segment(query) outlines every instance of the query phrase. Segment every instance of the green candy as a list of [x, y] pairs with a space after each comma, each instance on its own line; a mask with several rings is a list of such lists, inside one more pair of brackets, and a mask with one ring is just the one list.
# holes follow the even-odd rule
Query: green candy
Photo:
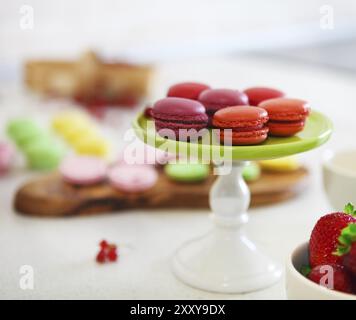
[[27, 163], [30, 168], [40, 170], [49, 170], [57, 168], [61, 161], [64, 155], [64, 150], [62, 146], [49, 139], [50, 140], [39, 140], [34, 142], [27, 146], [24, 152], [27, 159]]
[[164, 166], [164, 171], [169, 178], [175, 181], [182, 182], [197, 182], [205, 180], [208, 176], [210, 172], [210, 168], [209, 165], [203, 164], [176, 163], [176, 164], [171, 163]]
[[251, 163], [244, 167], [242, 174], [245, 181], [249, 182], [257, 180], [260, 176], [261, 174], [261, 170], [258, 164], [254, 162], [251, 162]]
[[12, 140], [16, 143], [19, 148], [23, 148], [30, 143], [35, 140], [41, 138], [39, 137], [45, 136], [45, 132], [37, 125], [37, 123], [29, 119], [15, 119], [9, 122], [7, 126], [7, 133]]

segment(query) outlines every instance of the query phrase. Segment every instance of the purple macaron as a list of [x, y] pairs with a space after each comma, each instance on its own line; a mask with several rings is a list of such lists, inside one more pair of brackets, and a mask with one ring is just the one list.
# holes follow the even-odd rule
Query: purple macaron
[[[160, 100], [155, 103], [152, 110], [152, 115], [155, 121], [156, 131], [165, 136], [170, 132], [176, 134], [173, 138], [169, 133], [169, 138], [178, 140], [187, 139], [185, 134], [186, 130], [194, 129], [198, 131], [207, 127], [208, 119], [205, 108], [200, 102], [188, 99], [182, 98], [169, 97]], [[162, 129], [169, 129], [173, 131], [164, 130]]]
[[205, 106], [207, 114], [209, 115], [209, 124], [211, 124], [211, 121], [214, 114], [219, 110], [226, 107], [244, 105], [248, 105], [248, 96], [244, 93], [237, 90], [227, 89], [207, 89], [202, 92], [199, 96], [198, 101], [200, 102]]

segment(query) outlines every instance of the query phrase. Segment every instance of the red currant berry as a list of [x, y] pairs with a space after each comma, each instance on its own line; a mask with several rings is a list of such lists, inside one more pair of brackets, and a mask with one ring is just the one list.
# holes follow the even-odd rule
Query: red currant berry
[[117, 260], [118, 256], [115, 250], [110, 250], [107, 256], [110, 262], [111, 261], [113, 262]]
[[116, 251], [117, 247], [115, 244], [110, 244], [108, 247], [109, 250], [113, 250]]
[[108, 246], [108, 242], [106, 240], [102, 240], [100, 243], [100, 247], [103, 249], [107, 248]]
[[106, 259], [106, 256], [105, 251], [101, 250], [97, 255], [96, 257], [96, 261], [99, 263], [105, 263]]

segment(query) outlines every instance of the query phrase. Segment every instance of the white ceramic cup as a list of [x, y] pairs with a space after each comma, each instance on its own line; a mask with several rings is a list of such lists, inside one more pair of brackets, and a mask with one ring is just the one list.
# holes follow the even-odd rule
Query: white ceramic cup
[[288, 258], [286, 265], [286, 291], [288, 299], [295, 300], [356, 300], [356, 295], [344, 293], [328, 289], [315, 283], [308, 279], [300, 273], [301, 266], [309, 264], [308, 251], [308, 241], [298, 246], [291, 254]]
[[324, 188], [330, 203], [336, 211], [341, 211], [348, 202], [352, 202], [356, 204], [356, 149], [354, 150], [335, 152], [329, 150], [324, 154], [323, 171], [323, 176]]

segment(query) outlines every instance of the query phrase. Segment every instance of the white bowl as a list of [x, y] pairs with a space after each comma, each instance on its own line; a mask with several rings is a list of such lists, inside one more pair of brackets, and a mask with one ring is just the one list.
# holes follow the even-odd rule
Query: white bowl
[[303, 265], [309, 265], [308, 248], [308, 241], [298, 246], [292, 253], [288, 259], [286, 266], [286, 290], [288, 299], [297, 300], [356, 300], [356, 295], [344, 293], [337, 291], [331, 290], [317, 284], [311, 281], [301, 274], [299, 271]]
[[326, 153], [324, 157], [323, 168], [323, 176], [324, 188], [330, 203], [336, 211], [341, 211], [348, 202], [356, 202], [356, 150], [343, 151], [339, 152], [333, 152], [329, 150]]

